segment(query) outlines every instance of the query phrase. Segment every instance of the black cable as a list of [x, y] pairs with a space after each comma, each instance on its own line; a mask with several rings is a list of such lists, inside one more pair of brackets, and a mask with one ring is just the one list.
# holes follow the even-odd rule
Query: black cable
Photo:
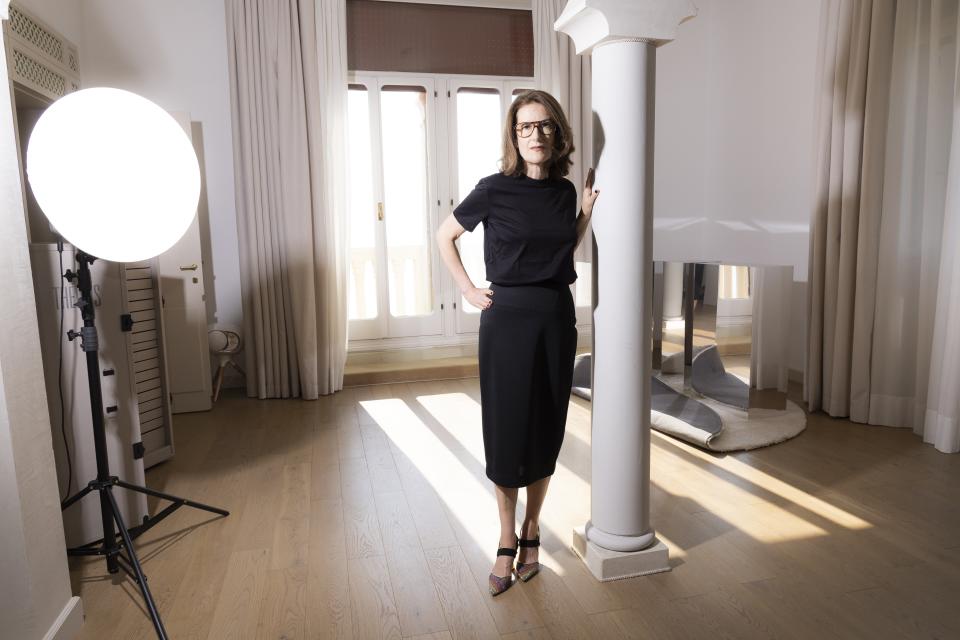
[[59, 344], [59, 352], [58, 386], [61, 416], [60, 425], [68, 467], [68, 483], [65, 497], [61, 498], [61, 503], [71, 495], [72, 483], [72, 465], [69, 444], [65, 429], [65, 411], [62, 380], [63, 366], [63, 335], [64, 313], [65, 282], [63, 262], [63, 239], [58, 237], [57, 244], [58, 250], [61, 282], [60, 301], [60, 320], [58, 336]]

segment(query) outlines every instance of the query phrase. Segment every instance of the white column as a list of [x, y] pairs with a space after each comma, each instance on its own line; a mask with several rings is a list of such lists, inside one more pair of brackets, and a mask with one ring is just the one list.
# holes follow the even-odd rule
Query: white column
[[574, 38], [578, 53], [592, 52], [592, 96], [597, 186], [601, 191], [592, 221], [597, 251], [595, 258], [593, 385], [591, 519], [574, 531], [574, 549], [598, 579], [608, 580], [669, 570], [667, 547], [657, 540], [649, 518], [650, 402], [652, 292], [653, 163], [656, 47], [673, 39], [679, 23], [696, 12], [690, 0], [570, 0], [554, 27]]
[[664, 289], [663, 306], [663, 316], [664, 320], [677, 320], [682, 318], [683, 273], [683, 262], [667, 262], [664, 264], [663, 285]]

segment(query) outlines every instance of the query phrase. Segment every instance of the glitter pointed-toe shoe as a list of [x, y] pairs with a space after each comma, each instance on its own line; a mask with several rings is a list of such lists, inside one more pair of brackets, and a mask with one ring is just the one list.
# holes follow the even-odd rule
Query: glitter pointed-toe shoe
[[[514, 583], [513, 579], [512, 560], [511, 567], [507, 575], [503, 577], [498, 576], [491, 572], [488, 579], [489, 589], [491, 596], [496, 596], [507, 590]], [[515, 559], [517, 552], [517, 545], [520, 539], [518, 539], [513, 548], [506, 548], [502, 547], [497, 550], [497, 556], [508, 556]]]
[[[519, 579], [524, 582], [528, 581], [534, 577], [540, 570], [541, 566], [539, 562], [525, 563], [517, 562], [515, 570]], [[528, 548], [540, 547], [540, 539], [539, 534], [533, 539], [519, 539], [518, 542], [519, 547]]]

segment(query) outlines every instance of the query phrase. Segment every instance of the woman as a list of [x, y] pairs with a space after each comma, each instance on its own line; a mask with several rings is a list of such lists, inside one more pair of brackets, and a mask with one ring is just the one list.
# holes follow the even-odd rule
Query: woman
[[[574, 149], [572, 131], [557, 101], [545, 91], [528, 91], [517, 97], [507, 113], [503, 135], [502, 172], [483, 178], [440, 227], [437, 235], [441, 256], [466, 299], [480, 310], [479, 363], [486, 473], [495, 485], [501, 529], [496, 561], [489, 578], [490, 593], [497, 596], [513, 584], [513, 557], [517, 557], [516, 576], [525, 582], [538, 573], [539, 515], [563, 440], [577, 338], [574, 305], [569, 286], [576, 278], [572, 254], [584, 235], [598, 192], [593, 189], [593, 169], [588, 174], [579, 216], [576, 212], [576, 187], [566, 178]], [[464, 268], [454, 241], [465, 231], [472, 231], [482, 221], [485, 227], [484, 252], [489, 289], [475, 288]], [[526, 511], [518, 538], [515, 532], [516, 505], [519, 487], [526, 487]]]

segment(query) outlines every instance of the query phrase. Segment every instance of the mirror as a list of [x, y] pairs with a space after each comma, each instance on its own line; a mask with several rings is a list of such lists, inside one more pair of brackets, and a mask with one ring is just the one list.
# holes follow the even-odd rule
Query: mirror
[[762, 409], [784, 410], [786, 406], [786, 372], [784, 298], [792, 280], [792, 267], [762, 267], [709, 263], [655, 262], [653, 271], [654, 281], [652, 362], [655, 377], [675, 389], [694, 396], [703, 396], [741, 410]]

